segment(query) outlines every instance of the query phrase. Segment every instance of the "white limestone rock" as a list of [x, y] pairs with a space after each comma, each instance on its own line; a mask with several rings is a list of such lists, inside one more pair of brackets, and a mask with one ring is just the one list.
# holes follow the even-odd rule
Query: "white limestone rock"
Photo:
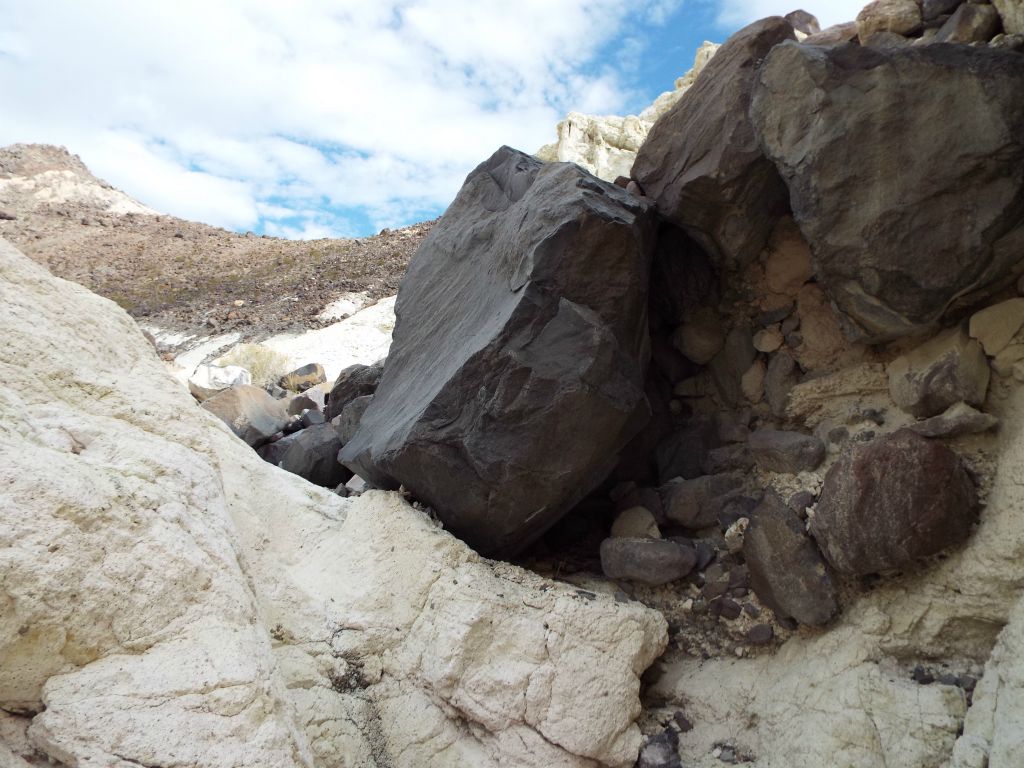
[[[346, 500], [265, 463], [170, 378], [133, 321], [112, 303], [54, 277], [0, 240], [0, 580], [0, 761], [43, 760], [82, 766], [186, 765], [193, 766], [582, 766], [632, 764], [638, 752], [639, 676], [666, 645], [666, 624], [660, 615], [635, 603], [587, 595], [510, 566], [485, 561], [392, 493], [372, 492]], [[132, 370], [132, 387], [121, 389], [124, 370]]]
[[619, 176], [628, 177], [637, 153], [655, 121], [672, 107], [685, 93], [718, 49], [719, 45], [705, 41], [697, 51], [692, 68], [675, 82], [674, 90], [663, 93], [638, 116], [595, 116], [572, 112], [556, 126], [557, 140], [539, 149], [534, 155], [544, 162], [574, 162], [600, 178], [613, 182]]
[[252, 376], [250, 372], [241, 366], [221, 366], [209, 364], [205, 364], [197, 367], [188, 380], [189, 389], [195, 398], [201, 402], [210, 398], [222, 391], [236, 385], [252, 385]]

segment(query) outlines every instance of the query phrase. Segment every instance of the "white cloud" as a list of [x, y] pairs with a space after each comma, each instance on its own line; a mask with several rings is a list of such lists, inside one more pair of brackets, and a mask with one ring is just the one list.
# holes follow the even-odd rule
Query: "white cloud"
[[718, 20], [723, 26], [735, 28], [769, 16], [786, 14], [799, 7], [817, 16], [822, 28], [833, 25], [854, 20], [868, 0], [808, 0], [801, 5], [790, 0], [720, 0], [721, 7]]
[[[63, 144], [80, 155], [95, 172], [156, 209], [237, 229], [254, 228], [263, 217], [267, 231], [296, 236], [343, 232], [353, 209], [376, 226], [395, 226], [409, 216], [445, 206], [468, 171], [503, 143], [530, 151], [553, 138], [553, 125], [568, 109], [611, 113], [622, 108], [629, 92], [620, 77], [597, 62], [603, 46], [625, 34], [636, 22], [661, 24], [682, 0], [643, 0], [629, 5], [618, 0], [472, 0], [334, 0], [219, 0], [134, 1], [116, 0], [23, 2], [0, 0], [0, 91], [4, 96], [0, 143], [35, 141]], [[340, 209], [333, 218], [324, 212], [325, 205]]]

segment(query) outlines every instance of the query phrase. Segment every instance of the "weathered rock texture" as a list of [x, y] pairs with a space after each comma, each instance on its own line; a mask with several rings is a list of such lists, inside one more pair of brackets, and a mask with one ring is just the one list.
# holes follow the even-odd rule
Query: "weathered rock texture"
[[638, 116], [598, 116], [572, 112], [556, 126], [557, 139], [554, 143], [542, 146], [535, 155], [544, 162], [574, 162], [605, 181], [613, 181], [619, 177], [628, 177], [636, 156], [655, 121], [672, 107], [687, 91], [718, 49], [718, 45], [705, 41], [696, 52], [692, 69], [676, 80], [674, 89], [662, 94]]
[[964, 540], [971, 531], [977, 505], [976, 490], [959, 457], [942, 443], [928, 440], [909, 430], [901, 430], [888, 436], [849, 447], [828, 472], [810, 528], [830, 563], [841, 572], [859, 575], [883, 572], [911, 564], [915, 559], [936, 553]]
[[648, 409], [643, 380], [648, 352], [646, 298], [653, 234], [653, 212], [646, 203], [570, 164], [548, 164], [504, 147], [470, 174], [459, 194], [412, 261], [396, 302], [397, 327], [381, 383], [352, 440], [342, 449], [341, 460], [380, 488], [404, 486], [435, 509], [448, 528], [485, 553], [514, 553], [541, 534], [614, 468], [617, 453], [643, 425]]
[[794, 215], [811, 246], [817, 278], [848, 321], [847, 332], [862, 339], [885, 340], [927, 329], [957, 300], [967, 301], [1011, 278], [1021, 259], [1024, 223], [1024, 58], [1012, 52], [960, 45], [915, 46], [886, 51], [849, 45], [831, 48], [785, 44], [774, 49], [759, 72], [751, 113], [761, 142], [788, 184]]
[[[348, 501], [265, 464], [169, 377], [132, 320], [115, 305], [50, 275], [0, 241], [0, 542], [0, 759], [91, 766], [186, 765], [201, 768], [284, 766], [444, 767], [633, 765], [639, 748], [639, 676], [665, 644], [665, 621], [641, 605], [588, 595], [509, 566], [486, 562], [393, 494], [376, 492]], [[132, 370], [132, 387], [122, 387], [125, 370]]]
[[792, 26], [779, 16], [757, 22], [736, 33], [722, 46], [682, 99], [655, 124], [634, 163], [632, 174], [646, 194], [656, 200], [660, 214], [681, 227], [705, 247], [721, 266], [732, 267], [750, 262], [759, 255], [778, 216], [786, 211], [786, 189], [773, 165], [764, 156], [748, 117], [752, 89], [760, 62], [776, 44], [795, 38]]
[[894, 360], [888, 367], [889, 391], [894, 402], [906, 411], [920, 417], [927, 417], [939, 414], [955, 403], [962, 401], [972, 405], [981, 405], [985, 400], [991, 374], [983, 349], [978, 342], [970, 338], [963, 328], [953, 328], [942, 333]]

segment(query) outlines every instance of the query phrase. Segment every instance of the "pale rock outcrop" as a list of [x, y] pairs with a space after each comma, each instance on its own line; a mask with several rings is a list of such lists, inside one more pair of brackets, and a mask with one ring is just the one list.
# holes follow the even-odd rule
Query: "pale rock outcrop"
[[601, 179], [612, 182], [618, 177], [628, 177], [637, 153], [644, 142], [655, 121], [672, 107], [687, 91], [718, 49], [719, 45], [705, 41], [696, 52], [692, 69], [676, 80], [674, 89], [663, 93], [638, 116], [598, 116], [572, 112], [556, 126], [557, 140], [540, 148], [534, 155], [543, 162], [574, 162]]
[[600, 178], [611, 181], [620, 176], [628, 176], [637, 152], [645, 140], [652, 123], [635, 116], [594, 116], [571, 111], [556, 127], [558, 138], [554, 144], [546, 146], [537, 152], [537, 157], [546, 162], [574, 162]]
[[197, 400], [204, 401], [224, 390], [236, 385], [252, 385], [252, 374], [243, 367], [231, 365], [223, 366], [204, 364], [197, 367], [188, 379], [189, 390]]
[[1024, 34], [1024, 0], [993, 0], [993, 4], [1000, 15], [1005, 32], [1010, 35], [1017, 34], [1017, 35]]
[[[665, 622], [654, 611], [544, 580], [512, 566], [486, 562], [394, 494], [376, 492], [345, 500], [264, 463], [169, 377], [132, 320], [114, 304], [51, 275], [0, 241], [0, 565], [0, 761], [17, 765], [25, 758], [82, 766], [188, 765], [193, 766], [582, 766], [632, 764], [638, 751], [639, 676], [665, 645]], [[124, 371], [130, 371], [132, 387], [123, 389]]]

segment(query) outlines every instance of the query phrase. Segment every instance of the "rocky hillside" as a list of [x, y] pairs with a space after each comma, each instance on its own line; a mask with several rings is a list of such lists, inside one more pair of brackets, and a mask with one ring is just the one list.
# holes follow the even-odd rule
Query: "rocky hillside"
[[261, 338], [277, 332], [323, 327], [320, 312], [345, 292], [367, 293], [372, 299], [394, 295], [410, 257], [429, 227], [427, 223], [362, 239], [294, 241], [236, 233], [154, 212], [93, 175], [77, 157], [60, 148], [43, 145], [16, 145], [0, 149], [0, 235], [58, 276], [69, 279], [117, 302], [143, 323], [186, 337], [216, 331], [237, 332], [244, 338]]
[[822, 31], [806, 12], [756, 21], [727, 40], [638, 145], [628, 180], [604, 181], [576, 163], [547, 162], [505, 146], [479, 164], [413, 256], [396, 302], [397, 321], [387, 359], [348, 367], [330, 382], [318, 361], [256, 387], [242, 367], [212, 366], [188, 393], [168, 377], [134, 322], [112, 303], [51, 275], [10, 246], [0, 243], [0, 543], [0, 757], [18, 768], [30, 765], [548, 766], [821, 768], [1017, 768], [1024, 758], [1024, 24], [1019, 0], [984, 3], [875, 0], [853, 22]]

